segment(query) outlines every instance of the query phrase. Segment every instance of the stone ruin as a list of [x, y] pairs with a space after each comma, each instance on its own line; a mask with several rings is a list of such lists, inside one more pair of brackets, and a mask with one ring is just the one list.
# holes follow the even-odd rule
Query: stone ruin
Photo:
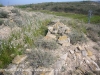
[[[48, 32], [46, 36], [44, 38], [48, 40], [50, 40], [55, 39], [59, 45], [61, 45], [62, 48], [66, 48], [63, 50], [67, 50], [67, 51], [64, 55], [63, 54], [60, 58], [53, 66], [53, 68], [54, 70], [58, 70], [60, 71], [56, 73], [54, 72], [54, 74], [49, 74], [52, 75], [90, 75], [88, 74], [95, 75], [100, 75], [100, 68], [97, 63], [96, 64], [97, 59], [94, 53], [93, 54], [93, 50], [92, 48], [88, 46], [84, 46], [84, 45], [82, 46], [78, 44], [74, 45], [73, 46], [70, 42], [70, 36], [69, 38], [68, 34], [71, 33], [71, 29], [62, 23], [58, 21], [59, 22], [57, 22], [53, 25], [48, 26]], [[65, 72], [61, 72], [62, 69], [65, 69]]]
[[69, 36], [67, 36], [70, 32], [70, 28], [63, 24], [63, 23], [58, 22], [53, 25], [51, 26], [48, 26], [48, 32], [46, 36], [43, 38], [47, 40], [52, 40], [53, 39], [57, 41], [57, 43], [63, 46], [70, 46], [70, 40]]
[[[60, 22], [57, 22], [53, 25], [49, 25], [48, 28], [48, 32], [46, 36], [43, 38], [46, 40], [56, 40], [60, 47], [59, 48], [60, 51], [65, 51], [65, 53], [59, 57], [59, 58], [50, 68], [46, 68], [42, 67], [43, 68], [38, 68], [39, 70], [43, 70], [37, 73], [37, 71], [33, 74], [32, 69], [33, 69], [32, 66], [25, 67], [27, 66], [25, 65], [22, 69], [21, 65], [26, 64], [25, 61], [27, 59], [28, 55], [24, 55], [16, 56], [14, 60], [12, 61], [13, 63], [8, 66], [8, 69], [12, 70], [16, 70], [21, 69], [28, 70], [23, 72], [22, 72], [19, 74], [19, 72], [15, 73], [14, 72], [10, 72], [10, 75], [16, 75], [14, 74], [18, 75], [100, 75], [100, 68], [96, 62], [97, 59], [94, 53], [93, 54], [93, 49], [91, 47], [87, 46], [82, 46], [78, 44], [74, 45], [71, 45], [70, 42], [70, 37], [68, 36], [69, 32], [70, 34], [71, 32], [70, 28], [65, 25], [64, 24]], [[31, 49], [26, 49], [27, 52], [31, 53]], [[29, 64], [28, 62], [27, 64]], [[7, 75], [6, 73], [5, 75]], [[48, 71], [45, 71], [46, 70]]]

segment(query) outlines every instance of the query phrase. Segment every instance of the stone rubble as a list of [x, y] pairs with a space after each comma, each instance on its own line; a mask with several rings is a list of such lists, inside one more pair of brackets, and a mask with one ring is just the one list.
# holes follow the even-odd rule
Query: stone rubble
[[[25, 59], [27, 59], [28, 55], [20, 55], [16, 56], [12, 62], [13, 63], [8, 66], [9, 71], [10, 70], [18, 70], [14, 72], [10, 72], [10, 75], [88, 75], [87, 73], [91, 74], [92, 75], [97, 75], [93, 72], [96, 71], [94, 72], [99, 72], [100, 74], [100, 68], [96, 62], [96, 57], [92, 51], [92, 50], [87, 47], [82, 46], [80, 45], [76, 45], [72, 47], [71, 43], [70, 42], [70, 37], [68, 35], [71, 31], [69, 27], [68, 27], [62, 23], [60, 22], [58, 22], [51, 26], [48, 26], [48, 32], [46, 36], [45, 35], [44, 39], [51, 40], [56, 40], [59, 45], [61, 46], [63, 51], [65, 51], [66, 49], [67, 52], [63, 54], [63, 55], [59, 57], [57, 61], [52, 65], [51, 64], [51, 68], [37, 68], [43, 70], [38, 72], [36, 71], [34, 71], [31, 65], [28, 64], [31, 62], [26, 62]], [[31, 53], [31, 49], [26, 49], [26, 53]], [[43, 71], [44, 69], [48, 69], [50, 71]], [[7, 73], [9, 72], [5, 72], [5, 75], [9, 75]], [[19, 71], [19, 70], [24, 70], [26, 71]], [[69, 50], [68, 48], [69, 46]], [[23, 66], [20, 66], [21, 65]]]

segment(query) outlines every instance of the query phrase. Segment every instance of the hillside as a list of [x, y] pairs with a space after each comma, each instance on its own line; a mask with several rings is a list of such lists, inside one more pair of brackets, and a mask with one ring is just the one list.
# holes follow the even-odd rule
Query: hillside
[[37, 4], [23, 5], [17, 7], [24, 8], [31, 8], [33, 10], [47, 10], [61, 12], [67, 12], [68, 14], [68, 12], [72, 13], [85, 14], [87, 15], [89, 10], [92, 10], [94, 15], [100, 15], [100, 3], [96, 2], [92, 2], [85, 1], [81, 2], [59, 2], [55, 3], [57, 2], [53, 3], [54, 2], [46, 3], [41, 3]]
[[91, 23], [98, 24], [100, 24], [100, 3], [96, 2], [89, 2], [85, 1], [83, 2], [61, 2], [55, 3], [57, 2], [53, 3], [54, 2], [48, 3], [42, 3], [36, 4], [24, 5], [16, 6], [20, 8], [21, 8], [25, 10], [25, 9], [31, 11], [39, 11], [44, 12], [50, 14], [54, 14], [58, 16], [61, 16], [68, 17], [81, 20], [85, 22], [86, 23], [88, 23], [89, 11], [90, 9], [92, 11], [91, 18]]
[[27, 10], [24, 10], [11, 6], [7, 7], [0, 7], [0, 75], [100, 75], [100, 26], [95, 24], [90, 24], [84, 23], [84, 22], [77, 19], [73, 19], [68, 17], [58, 16], [50, 14], [39, 12], [34, 11], [30, 11], [25, 8]]

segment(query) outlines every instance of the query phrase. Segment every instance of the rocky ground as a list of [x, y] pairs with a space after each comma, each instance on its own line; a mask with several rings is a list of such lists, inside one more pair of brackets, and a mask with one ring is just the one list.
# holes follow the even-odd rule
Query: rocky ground
[[[92, 41], [84, 34], [87, 39], [87, 42], [85, 43], [81, 43], [73, 44], [71, 43], [71, 39], [69, 35], [72, 33], [72, 28], [68, 25], [66, 25], [60, 21], [63, 20], [67, 22], [72, 20], [73, 19], [60, 17], [58, 16], [50, 15], [38, 12], [28, 12], [20, 10], [20, 15], [11, 12], [11, 10], [15, 8], [13, 7], [4, 7], [0, 8], [3, 9], [8, 12], [10, 17], [5, 19], [5, 23], [0, 26], [0, 38], [3, 39], [7, 39], [13, 30], [21, 31], [21, 27], [19, 26], [22, 26], [27, 23], [26, 22], [25, 16], [32, 21], [33, 24], [34, 22], [34, 20], [39, 19], [43, 21], [43, 20], [50, 19], [52, 20], [52, 23], [48, 25], [48, 34], [47, 32], [46, 36], [42, 37], [42, 41], [43, 40], [50, 42], [52, 41], [57, 42], [53, 45], [54, 49], [46, 49], [42, 51], [45, 51], [51, 53], [56, 57], [56, 58], [53, 64], [52, 63], [49, 67], [37, 66], [39, 67], [34, 67], [33, 65], [34, 61], [33, 60], [35, 51], [33, 50], [37, 51], [38, 49], [38, 47], [37, 46], [34, 50], [30, 48], [26, 48], [24, 51], [24, 54], [15, 56], [16, 57], [12, 60], [11, 64], [7, 65], [9, 66], [3, 70], [0, 70], [0, 75], [100, 75], [100, 50], [96, 50], [92, 47], [96, 46], [100, 47], [99, 46], [97, 43]], [[55, 47], [57, 43], [57, 48], [54, 47], [54, 45]], [[30, 18], [33, 16], [35, 18]], [[42, 50], [42, 48], [41, 47], [41, 52]], [[47, 57], [45, 56], [44, 56], [45, 58]], [[15, 24], [18, 23], [20, 24]], [[12, 26], [15, 25], [17, 26]], [[49, 46], [44, 46], [47, 47]], [[48, 59], [50, 56], [47, 58]], [[27, 15], [24, 15], [25, 14]]]

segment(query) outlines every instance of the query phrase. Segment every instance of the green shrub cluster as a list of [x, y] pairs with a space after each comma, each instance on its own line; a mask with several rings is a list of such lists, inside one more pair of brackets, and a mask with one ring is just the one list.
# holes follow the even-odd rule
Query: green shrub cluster
[[0, 3], [0, 7], [3, 7], [2, 3], [1, 5]]
[[44, 49], [48, 49], [52, 50], [57, 49], [58, 46], [57, 45], [56, 41], [54, 40], [51, 41], [49, 40], [38, 39], [35, 43], [36, 47], [43, 48]]
[[73, 44], [76, 44], [81, 42], [82, 43], [86, 42], [86, 40], [85, 36], [81, 33], [77, 31], [73, 31], [73, 32], [69, 34], [70, 38], [70, 42]]
[[7, 18], [8, 16], [8, 12], [1, 10], [0, 11], [0, 18]]
[[16, 13], [16, 16], [20, 16], [21, 15], [19, 11], [17, 10], [19, 9], [12, 9], [11, 11], [12, 13]]
[[5, 21], [0, 19], [0, 24], [1, 26], [4, 22]]

